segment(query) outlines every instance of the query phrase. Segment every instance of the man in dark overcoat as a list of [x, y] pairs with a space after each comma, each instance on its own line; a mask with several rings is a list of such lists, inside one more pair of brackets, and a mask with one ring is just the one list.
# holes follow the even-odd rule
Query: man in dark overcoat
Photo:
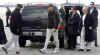
[[89, 42], [94, 41], [95, 41], [95, 46], [97, 46], [97, 32], [98, 20], [98, 11], [96, 7], [94, 7], [94, 2], [91, 2], [90, 7], [88, 9], [88, 13], [90, 17], [87, 22], [89, 23], [88, 27], [86, 28], [88, 29], [87, 32], [88, 30], [87, 37], [84, 39]]

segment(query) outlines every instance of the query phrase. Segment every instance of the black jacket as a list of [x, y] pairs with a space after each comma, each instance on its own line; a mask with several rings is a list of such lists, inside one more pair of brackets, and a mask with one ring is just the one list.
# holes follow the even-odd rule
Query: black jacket
[[98, 12], [96, 8], [94, 6], [94, 9], [91, 15], [90, 12], [90, 6], [88, 9], [88, 15], [89, 17], [87, 21], [85, 22], [88, 22], [88, 26], [92, 26], [94, 30], [98, 25]]
[[49, 12], [48, 17], [48, 28], [50, 29], [55, 28], [56, 30], [59, 22], [59, 15], [56, 13], [50, 14]]
[[16, 10], [16, 9], [12, 12], [10, 22], [10, 28], [12, 33], [17, 34], [19, 35], [21, 32], [22, 21], [22, 17], [20, 13], [20, 10]]
[[67, 33], [71, 35], [80, 35], [80, 29], [81, 25], [80, 27], [81, 21], [81, 19], [78, 13], [76, 12], [72, 18], [72, 14], [71, 13], [68, 19], [67, 30], [68, 32]]

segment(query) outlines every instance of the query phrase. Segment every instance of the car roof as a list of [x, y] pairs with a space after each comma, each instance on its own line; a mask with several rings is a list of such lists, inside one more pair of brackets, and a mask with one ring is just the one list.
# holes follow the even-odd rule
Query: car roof
[[30, 3], [22, 5], [25, 7], [26, 6], [48, 6], [48, 3]]
[[65, 3], [61, 5], [66, 6], [84, 6], [84, 4], [74, 3], [69, 3], [67, 4]]

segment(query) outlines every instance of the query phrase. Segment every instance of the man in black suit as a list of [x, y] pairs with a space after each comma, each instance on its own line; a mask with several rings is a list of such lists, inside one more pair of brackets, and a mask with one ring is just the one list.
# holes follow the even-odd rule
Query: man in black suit
[[[94, 36], [91, 36], [95, 38], [92, 38], [90, 36], [90, 39], [95, 39], [95, 46], [97, 46], [97, 32], [98, 20], [98, 11], [96, 7], [93, 5], [95, 5], [94, 2], [91, 2], [90, 7], [88, 9], [88, 14], [89, 14], [91, 19], [93, 19], [91, 22], [90, 20], [91, 24], [89, 27], [89, 29], [91, 29], [94, 33], [93, 32]], [[91, 34], [90, 33], [90, 35], [91, 35]]]
[[79, 14], [76, 12], [75, 7], [73, 7], [71, 8], [72, 12], [70, 12], [70, 15], [68, 19], [67, 31], [68, 39], [67, 43], [68, 41], [68, 49], [74, 50], [76, 47], [76, 42], [77, 36], [79, 33], [79, 25], [81, 20]]

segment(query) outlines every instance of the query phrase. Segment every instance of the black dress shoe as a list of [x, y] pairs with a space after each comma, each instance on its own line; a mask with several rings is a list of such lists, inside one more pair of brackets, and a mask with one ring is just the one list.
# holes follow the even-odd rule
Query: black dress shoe
[[20, 54], [20, 52], [18, 51], [16, 51], [16, 54]]
[[78, 49], [78, 51], [84, 51], [84, 49]]
[[7, 55], [8, 53], [8, 52], [6, 48], [4, 47], [2, 47], [2, 49]]
[[65, 49], [71, 50], [75, 50], [75, 48], [67, 48]]
[[85, 50], [88, 52], [92, 50], [90, 49]]
[[66, 48], [64, 49], [72, 49], [68, 47]]
[[8, 27], [9, 27], [9, 25], [5, 26]]

